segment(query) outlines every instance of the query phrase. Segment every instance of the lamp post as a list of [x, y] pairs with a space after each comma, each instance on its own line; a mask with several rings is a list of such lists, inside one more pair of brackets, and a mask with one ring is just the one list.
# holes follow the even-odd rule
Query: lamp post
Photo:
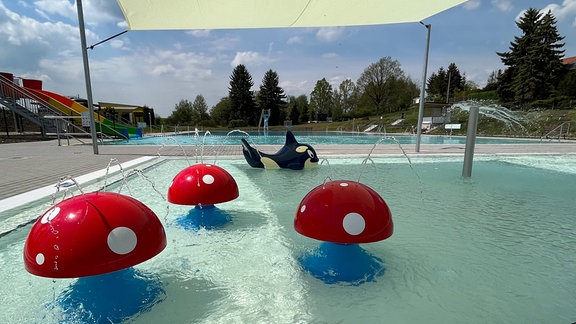
[[426, 46], [424, 63], [422, 81], [420, 96], [419, 103], [419, 109], [417, 131], [417, 138], [415, 150], [416, 152], [420, 152], [420, 147], [422, 127], [424, 107], [425, 95], [425, 90], [427, 74], [428, 57], [429, 53], [430, 38], [431, 24], [425, 24], [421, 21], [420, 24], [424, 25], [427, 30]]

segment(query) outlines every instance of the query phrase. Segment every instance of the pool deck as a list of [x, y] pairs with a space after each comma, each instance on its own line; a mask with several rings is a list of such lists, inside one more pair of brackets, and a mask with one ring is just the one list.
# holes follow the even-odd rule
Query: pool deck
[[[93, 172], [105, 170], [110, 164], [129, 163], [149, 156], [187, 156], [191, 161], [197, 156], [204, 156], [204, 161], [211, 161], [215, 158], [242, 158], [242, 145], [205, 146], [202, 153], [198, 146], [163, 146], [123, 145], [102, 145], [98, 147], [99, 154], [94, 154], [92, 145], [58, 146], [58, 140], [53, 141], [31, 142], [0, 145], [0, 212], [7, 199], [39, 188], [56, 185], [62, 177], [76, 178]], [[314, 145], [319, 158], [350, 157], [367, 157], [372, 149], [371, 157], [386, 156], [401, 156], [405, 154], [411, 158], [422, 156], [464, 156], [465, 144], [421, 144], [419, 153], [415, 152], [415, 144], [409, 144], [400, 146], [391, 144], [369, 145], [349, 144], [347, 145]], [[557, 155], [576, 154], [576, 142], [561, 143], [555, 142], [545, 142], [536, 144], [475, 144], [475, 155]], [[280, 149], [281, 145], [259, 145], [258, 149], [263, 152], [274, 153]]]

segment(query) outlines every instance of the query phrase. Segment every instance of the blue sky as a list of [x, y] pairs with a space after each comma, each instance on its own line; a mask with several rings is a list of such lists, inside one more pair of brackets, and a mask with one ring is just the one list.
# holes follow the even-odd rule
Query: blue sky
[[[196, 95], [203, 94], [210, 108], [228, 94], [229, 78], [236, 64], [244, 64], [252, 76], [255, 90], [260, 86], [264, 73], [270, 69], [278, 73], [280, 85], [288, 95], [309, 95], [318, 79], [326, 78], [335, 88], [346, 78], [356, 81], [364, 69], [381, 58], [389, 56], [400, 62], [402, 68], [417, 84], [421, 83], [426, 35], [425, 27], [417, 23], [357, 27], [178, 31], [130, 31], [89, 51], [93, 100], [151, 106], [161, 117], [167, 117], [182, 98], [193, 101]], [[483, 87], [490, 73], [504, 67], [495, 52], [507, 51], [515, 36], [522, 35], [515, 22], [527, 8], [551, 10], [557, 20], [557, 29], [564, 38], [565, 57], [576, 56], [576, 0], [470, 0], [463, 4], [428, 18], [424, 22], [432, 25], [428, 75], [454, 62], [468, 79]], [[68, 96], [77, 95], [86, 98], [86, 91], [75, 0], [0, 0], [0, 71], [12, 73], [16, 76], [44, 80], [44, 89]], [[83, 0], [87, 42], [91, 45], [128, 29], [116, 0]]]

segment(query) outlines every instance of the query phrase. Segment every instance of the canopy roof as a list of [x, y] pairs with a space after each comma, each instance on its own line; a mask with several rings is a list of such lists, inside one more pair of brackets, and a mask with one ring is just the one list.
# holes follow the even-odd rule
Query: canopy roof
[[346, 26], [385, 24], [396, 23], [417, 22], [462, 3], [467, 0], [435, 0], [431, 1], [413, 0], [260, 0], [117, 0], [124, 14], [130, 30], [166, 30], [215, 29], [266, 28]]
[[112, 108], [116, 110], [116, 111], [133, 112], [143, 112], [143, 106], [134, 105], [117, 103], [105, 102], [98, 102], [100, 108]]

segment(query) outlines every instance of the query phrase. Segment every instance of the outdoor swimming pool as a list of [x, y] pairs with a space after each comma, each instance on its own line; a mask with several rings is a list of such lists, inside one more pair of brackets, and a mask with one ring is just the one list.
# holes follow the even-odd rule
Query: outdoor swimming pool
[[[152, 208], [164, 224], [168, 240], [168, 247], [154, 258], [135, 267], [161, 284], [163, 292], [146, 311], [135, 314], [130, 323], [399, 323], [570, 323], [576, 321], [576, 249], [574, 184], [576, 180], [576, 156], [476, 156], [472, 178], [461, 178], [462, 162], [459, 158], [413, 158], [411, 164], [404, 158], [374, 158], [372, 163], [362, 164], [362, 159], [330, 159], [317, 168], [299, 171], [252, 169], [241, 159], [217, 161], [237, 180], [240, 197], [217, 207], [231, 216], [232, 221], [220, 228], [193, 230], [180, 227], [178, 221], [191, 207], [170, 205], [160, 193], [165, 194], [172, 178], [189, 164], [183, 159], [166, 160], [130, 177], [126, 184], [115, 182], [107, 190], [131, 195]], [[395, 225], [395, 233], [385, 241], [361, 245], [366, 251], [382, 261], [385, 272], [371, 282], [327, 284], [304, 271], [297, 258], [321, 243], [294, 232], [293, 221], [298, 204], [311, 189], [324, 182], [327, 177], [360, 181], [376, 190], [389, 205]], [[62, 311], [62, 296], [75, 287], [76, 279], [50, 279], [33, 276], [24, 270], [22, 256], [24, 240], [30, 229], [29, 225], [0, 238], [1, 305], [0, 323], [74, 323], [89, 306]], [[23, 219], [39, 217], [49, 206], [45, 201], [28, 206], [17, 216]], [[105, 183], [101, 180], [88, 188], [99, 188]]]
[[[258, 145], [263, 144], [282, 145], [285, 141], [285, 132], [269, 132], [267, 136], [260, 132], [251, 132], [249, 138], [246, 134], [236, 131], [228, 132], [212, 132], [206, 135], [203, 133], [189, 133], [185, 135], [167, 136], [146, 136], [142, 138], [135, 138], [128, 140], [117, 140], [104, 142], [109, 145], [195, 145], [204, 143], [206, 145], [229, 145], [240, 144], [240, 139], [243, 138], [249, 139], [249, 143], [253, 143]], [[323, 132], [293, 132], [299, 142], [312, 145], [329, 144], [327, 145], [350, 144], [374, 144], [384, 138], [388, 138], [380, 143], [384, 144], [416, 144], [416, 135], [407, 135], [363, 133]], [[428, 136], [425, 135], [421, 137], [421, 144], [466, 144], [466, 136]], [[512, 144], [537, 143], [541, 141], [535, 139], [476, 137], [476, 144]]]

